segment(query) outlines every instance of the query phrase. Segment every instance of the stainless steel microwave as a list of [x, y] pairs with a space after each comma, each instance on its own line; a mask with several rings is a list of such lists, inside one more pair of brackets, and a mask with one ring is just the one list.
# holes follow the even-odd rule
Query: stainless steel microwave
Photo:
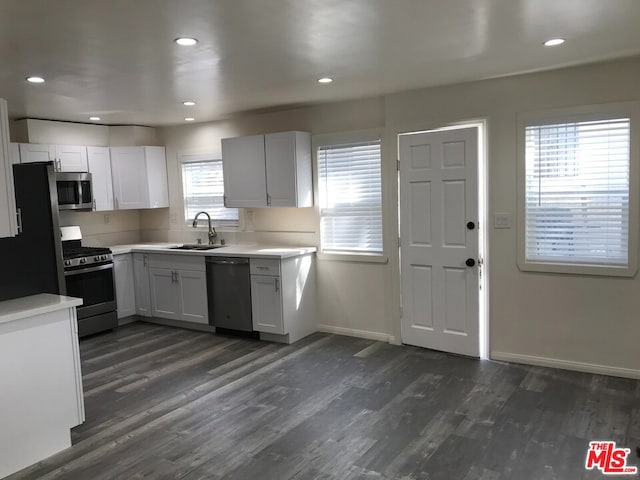
[[56, 180], [58, 199], [58, 206], [59, 210], [81, 210], [88, 211], [93, 210], [94, 204], [91, 173], [83, 172], [67, 172], [63, 173], [56, 173]]

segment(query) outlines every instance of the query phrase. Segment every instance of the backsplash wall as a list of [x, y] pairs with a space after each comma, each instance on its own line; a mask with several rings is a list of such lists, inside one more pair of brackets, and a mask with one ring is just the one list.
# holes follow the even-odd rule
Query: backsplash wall
[[108, 246], [122, 244], [140, 243], [140, 221], [139, 210], [122, 210], [118, 211], [94, 212], [82, 212], [60, 211], [60, 226], [80, 225], [83, 236], [83, 244], [87, 246]]

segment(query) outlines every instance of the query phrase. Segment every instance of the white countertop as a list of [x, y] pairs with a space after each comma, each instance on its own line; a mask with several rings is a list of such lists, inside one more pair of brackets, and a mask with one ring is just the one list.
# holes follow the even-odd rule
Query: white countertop
[[0, 323], [5, 323], [52, 312], [82, 305], [83, 300], [79, 298], [44, 293], [0, 302]]
[[117, 245], [110, 247], [114, 255], [134, 252], [206, 256], [248, 257], [261, 258], [271, 258], [284, 259], [316, 252], [316, 247], [275, 246], [263, 245], [233, 245], [217, 248], [210, 250], [186, 250], [172, 249], [169, 247], [181, 245], [174, 243], [147, 243], [143, 244]]

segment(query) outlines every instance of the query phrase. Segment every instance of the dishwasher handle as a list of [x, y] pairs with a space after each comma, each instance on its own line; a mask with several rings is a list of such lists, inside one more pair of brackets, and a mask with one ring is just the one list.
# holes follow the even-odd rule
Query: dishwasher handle
[[249, 264], [249, 258], [223, 258], [207, 257], [205, 261], [207, 264], [222, 265], [245, 265]]

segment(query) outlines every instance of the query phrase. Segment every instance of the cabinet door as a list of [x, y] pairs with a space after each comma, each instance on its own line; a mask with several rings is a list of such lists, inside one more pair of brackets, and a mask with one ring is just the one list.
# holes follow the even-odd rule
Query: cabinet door
[[208, 312], [207, 295], [206, 276], [205, 272], [195, 271], [181, 270], [177, 272], [181, 303], [181, 319], [186, 321], [204, 324], [208, 324]]
[[135, 297], [136, 313], [141, 316], [150, 317], [151, 315], [151, 297], [149, 280], [148, 259], [148, 255], [141, 253], [133, 253], [133, 262], [135, 286]]
[[268, 276], [251, 275], [251, 286], [252, 308], [253, 327], [255, 331], [277, 334], [285, 334], [284, 327], [282, 311], [282, 300], [280, 284], [280, 277]]
[[154, 317], [178, 320], [180, 319], [180, 299], [176, 281], [176, 273], [174, 270], [153, 268], [149, 268], [149, 277], [151, 296], [151, 313]]
[[296, 141], [295, 132], [285, 132], [265, 135], [265, 151], [266, 171], [267, 201], [269, 206], [278, 207], [297, 207], [296, 180]]
[[134, 277], [132, 255], [130, 254], [114, 255], [114, 276], [116, 287], [117, 315], [119, 319], [136, 314], [134, 290]]
[[165, 148], [156, 146], [154, 147], [145, 147], [146, 159], [146, 170], [148, 177], [148, 187], [149, 195], [147, 208], [155, 208], [168, 207], [169, 203]]
[[10, 159], [9, 146], [9, 133], [7, 107], [6, 101], [0, 98], [0, 237], [12, 237], [17, 235], [17, 222], [13, 172], [12, 163]]
[[57, 145], [55, 147], [58, 171], [65, 172], [88, 172], [87, 151], [87, 146]]
[[19, 146], [21, 163], [46, 162], [55, 160], [55, 146], [46, 144], [29, 144], [21, 143]]
[[118, 210], [148, 208], [148, 198], [149, 198], [147, 177], [144, 147], [111, 147], [111, 154], [113, 185], [115, 208]]
[[10, 163], [13, 164], [17, 164], [21, 163], [20, 161], [20, 157], [19, 144], [17, 143], [10, 143]]
[[110, 151], [108, 147], [87, 147], [88, 167], [89, 171], [92, 175], [92, 182], [94, 201], [94, 211], [108, 211], [114, 209], [112, 176], [111, 167]]
[[225, 206], [230, 207], [258, 207], [267, 206], [266, 187], [264, 135], [241, 137], [222, 139], [223, 172], [224, 178]]

